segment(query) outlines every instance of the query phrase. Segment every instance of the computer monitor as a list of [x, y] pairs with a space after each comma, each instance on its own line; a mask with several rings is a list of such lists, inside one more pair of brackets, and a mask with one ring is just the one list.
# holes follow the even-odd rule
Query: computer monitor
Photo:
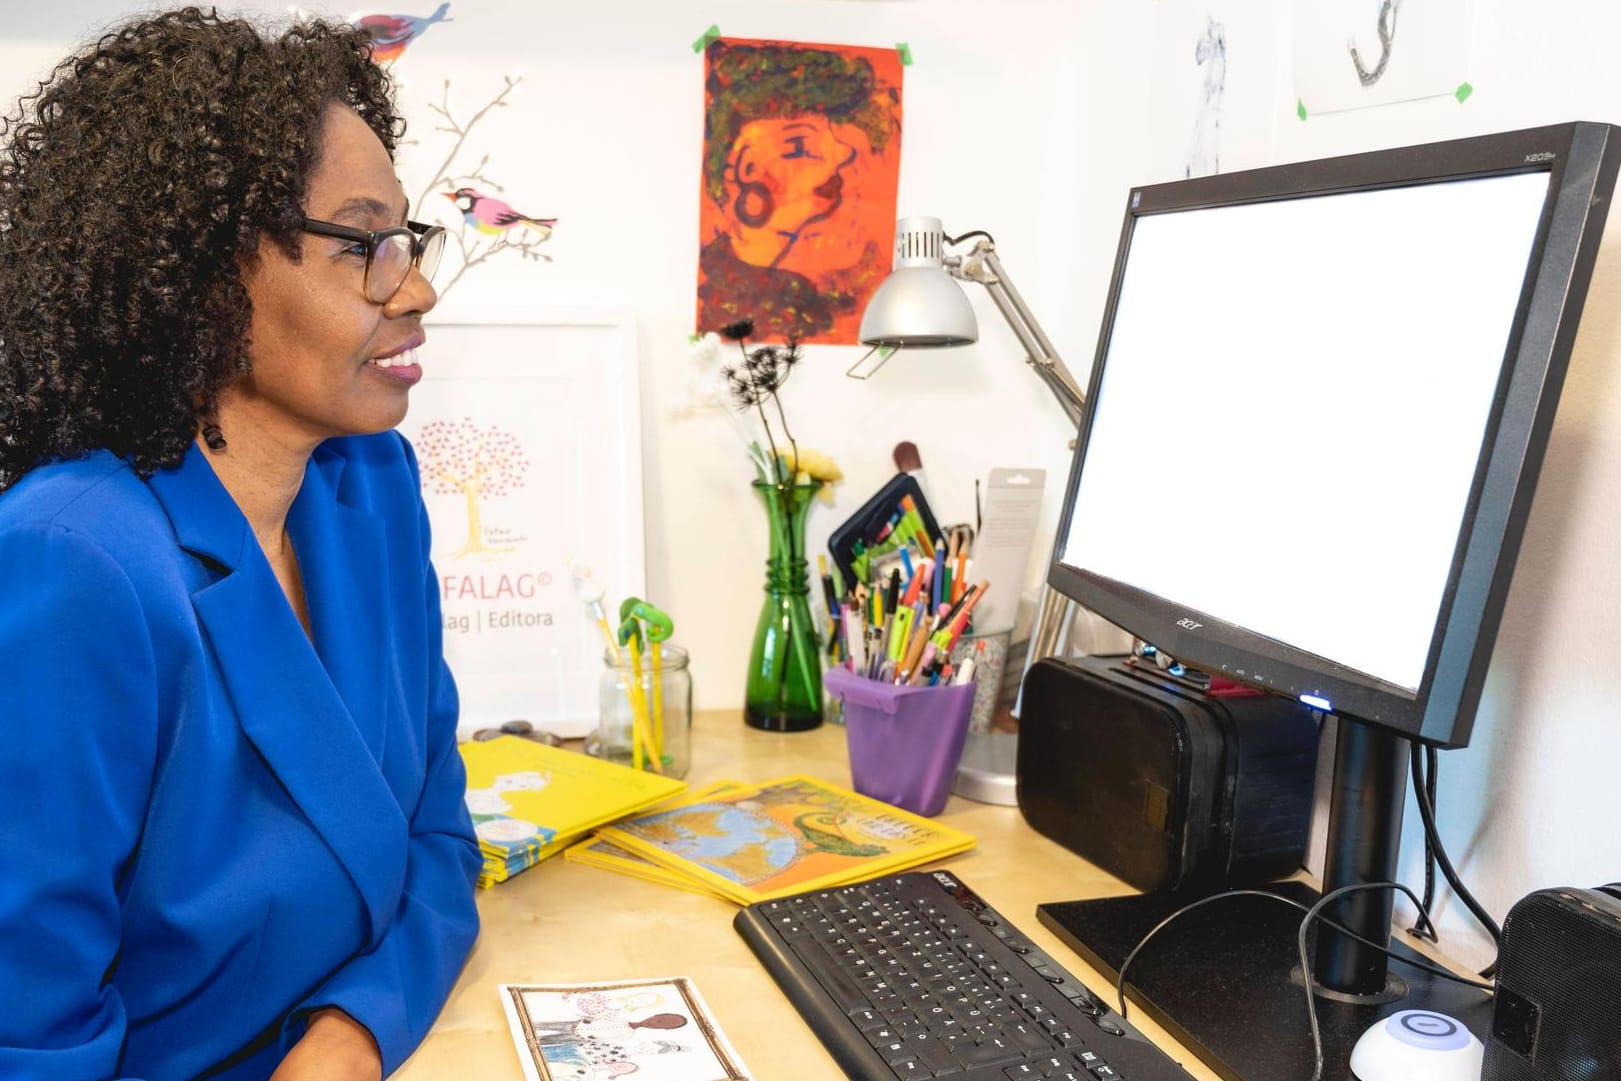
[[[1338, 719], [1339, 745], [1325, 889], [1394, 874], [1410, 739], [1444, 748], [1466, 745], [1618, 169], [1618, 128], [1575, 123], [1142, 187], [1131, 191], [1049, 577], [1050, 585], [1181, 662], [1308, 703]], [[1317, 980], [1348, 996], [1388, 996], [1384, 955], [1328, 932], [1319, 938]], [[1392, 897], [1360, 894], [1330, 910], [1342, 923], [1380, 942], [1388, 938]]]

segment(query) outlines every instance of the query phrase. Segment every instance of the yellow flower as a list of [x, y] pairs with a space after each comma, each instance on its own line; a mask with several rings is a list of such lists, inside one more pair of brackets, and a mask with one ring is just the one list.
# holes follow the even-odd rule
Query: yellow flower
[[841, 480], [843, 476], [842, 472], [835, 462], [828, 456], [811, 448], [799, 446], [797, 458], [793, 449], [786, 450], [780, 455], [788, 471], [794, 474], [797, 482], [802, 477], [831, 484]]
[[813, 481], [823, 482], [823, 487], [817, 494], [820, 499], [829, 504], [834, 500], [831, 485], [842, 479], [842, 471], [830, 456], [801, 445], [797, 456], [791, 447], [783, 452], [780, 457], [786, 470], [792, 474], [796, 484], [807, 484]]

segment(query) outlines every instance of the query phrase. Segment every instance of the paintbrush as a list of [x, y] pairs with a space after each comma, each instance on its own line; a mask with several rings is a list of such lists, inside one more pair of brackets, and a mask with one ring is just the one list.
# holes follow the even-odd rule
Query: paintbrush
[[910, 441], [904, 441], [897, 444], [893, 451], [893, 460], [898, 471], [909, 474], [917, 483], [925, 504], [932, 508], [936, 507], [930, 495], [926, 484], [920, 453], [916, 444]]

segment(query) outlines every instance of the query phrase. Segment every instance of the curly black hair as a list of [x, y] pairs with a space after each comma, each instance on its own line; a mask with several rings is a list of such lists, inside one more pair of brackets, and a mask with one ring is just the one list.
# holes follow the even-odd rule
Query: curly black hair
[[0, 492], [35, 465], [104, 448], [131, 460], [142, 475], [178, 462], [201, 428], [215, 445], [222, 439], [211, 423], [220, 390], [248, 370], [250, 306], [242, 266], [266, 238], [296, 259], [300, 250], [303, 199], [319, 154], [324, 116], [333, 103], [353, 107], [392, 155], [403, 129], [387, 74], [373, 62], [366, 34], [343, 24], [305, 19], [275, 35], [213, 11], [188, 7], [133, 21], [67, 58], [0, 122]]

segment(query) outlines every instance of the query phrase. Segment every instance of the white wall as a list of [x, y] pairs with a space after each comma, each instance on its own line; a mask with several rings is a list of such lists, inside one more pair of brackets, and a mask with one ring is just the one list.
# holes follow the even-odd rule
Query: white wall
[[[401, 170], [414, 193], [444, 147], [426, 109], [448, 77], [462, 111], [494, 94], [503, 71], [523, 74], [518, 90], [476, 132], [511, 200], [530, 213], [561, 217], [548, 265], [496, 259], [463, 279], [450, 303], [622, 306], [635, 314], [642, 360], [644, 429], [649, 595], [671, 611], [692, 654], [699, 706], [737, 706], [763, 571], [765, 534], [748, 490], [749, 468], [724, 417], [676, 417], [685, 400], [694, 302], [702, 112], [701, 61], [690, 45], [712, 21], [727, 35], [874, 45], [909, 42], [916, 64], [906, 69], [900, 213], [940, 215], [949, 231], [991, 230], [1010, 273], [1076, 375], [1085, 379], [1129, 184], [1179, 177], [1196, 117], [1200, 79], [1192, 50], [1209, 17], [1224, 24], [1229, 56], [1219, 145], [1222, 171], [1572, 119], [1621, 120], [1621, 85], [1611, 43], [1621, 39], [1621, 7], [1602, 0], [1477, 0], [1467, 104], [1442, 98], [1296, 120], [1289, 0], [1158, 0], [1154, 3], [928, 0], [650, 0], [586, 3], [454, 0], [451, 22], [434, 27], [396, 66], [419, 145], [405, 149]], [[1483, 902], [1500, 917], [1530, 889], [1621, 879], [1621, 834], [1606, 827], [1610, 776], [1621, 746], [1612, 608], [1621, 593], [1612, 540], [1621, 518], [1621, 383], [1616, 379], [1621, 252], [1612, 238], [1603, 249], [1471, 748], [1442, 756], [1442, 825], [1453, 857]], [[831, 453], [847, 471], [835, 505], [812, 514], [814, 546], [891, 473], [890, 450], [902, 438], [919, 444], [942, 519], [971, 517], [973, 479], [997, 465], [1046, 466], [1052, 491], [1040, 533], [1050, 537], [1071, 434], [985, 296], [974, 294], [983, 337], [975, 348], [898, 357], [867, 384], [845, 379], [855, 348], [816, 348], [789, 388], [787, 404], [800, 440]], [[0, 51], [0, 90], [19, 89], [70, 41], [121, 13], [118, 1], [70, 0], [9, 11]], [[1473, 963], [1487, 954], [1462, 908], [1448, 898], [1441, 907], [1444, 943]], [[1404, 878], [1419, 883], [1417, 815], [1408, 814]], [[1046, 547], [1038, 539], [1025, 586], [1039, 583]], [[1186, 490], [1220, 501], [1187, 464]], [[425, 15], [434, 0], [399, 5]]]

